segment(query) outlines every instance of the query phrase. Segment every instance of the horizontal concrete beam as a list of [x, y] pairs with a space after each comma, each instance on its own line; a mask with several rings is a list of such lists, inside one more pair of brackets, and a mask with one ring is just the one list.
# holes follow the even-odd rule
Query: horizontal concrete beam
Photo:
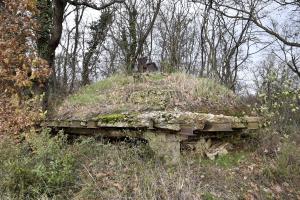
[[247, 129], [252, 130], [259, 129], [261, 121], [261, 118], [257, 117], [239, 117], [207, 114], [203, 113], [181, 112], [154, 111], [152, 112], [147, 112], [139, 114], [122, 114], [122, 117], [112, 118], [99, 117], [99, 119], [87, 120], [49, 120], [41, 124], [44, 127], [68, 128], [93, 129], [109, 128], [114, 129], [137, 129], [164, 130], [174, 132], [185, 135], [193, 135], [194, 131], [199, 132], [229, 132]]

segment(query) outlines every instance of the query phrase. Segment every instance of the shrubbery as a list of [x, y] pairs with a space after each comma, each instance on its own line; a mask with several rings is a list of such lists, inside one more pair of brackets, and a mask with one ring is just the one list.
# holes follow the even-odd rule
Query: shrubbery
[[[146, 157], [151, 155], [147, 153], [148, 149], [140, 146], [129, 147], [128, 145], [113, 145], [109, 143], [97, 142], [92, 138], [80, 138], [75, 141], [68, 140], [66, 135], [61, 133], [55, 136], [49, 134], [50, 130], [46, 129], [39, 133], [31, 133], [26, 136], [26, 140], [21, 143], [15, 143], [15, 141], [7, 138], [0, 142], [0, 199], [35, 199], [43, 197], [52, 199], [68, 199], [72, 197], [76, 194], [79, 196], [85, 195], [81, 198], [97, 195], [91, 191], [100, 185], [95, 185], [94, 178], [97, 179], [100, 173], [111, 173], [112, 169], [121, 174], [129, 166], [143, 166]], [[103, 187], [111, 186], [112, 187], [118, 187], [117, 182], [110, 181], [107, 183], [103, 183]], [[131, 181], [122, 176], [117, 176], [119, 178], [129, 182]]]
[[0, 193], [5, 196], [8, 195], [12, 198], [23, 199], [29, 199], [41, 196], [42, 195], [53, 196], [58, 195], [67, 194], [69, 189], [75, 186], [76, 178], [76, 161], [75, 154], [70, 149], [71, 147], [66, 144], [66, 137], [60, 134], [54, 137], [49, 137], [48, 130], [44, 130], [40, 135], [33, 135], [25, 142], [21, 144], [16, 144], [8, 139], [0, 143]]
[[258, 98], [260, 100], [260, 104], [258, 105], [257, 110], [266, 120], [266, 126], [272, 126], [276, 125], [276, 128], [284, 129], [288, 126], [285, 125], [297, 125], [296, 122], [300, 120], [300, 90], [295, 82], [290, 79], [286, 78], [278, 78], [278, 75], [274, 71], [270, 71], [267, 75], [266, 79], [264, 83], [261, 87], [259, 91], [260, 92]]
[[261, 83], [259, 83], [258, 91], [259, 93], [258, 98], [259, 102], [256, 106], [257, 111], [265, 120], [264, 126], [261, 132], [260, 145], [258, 149], [260, 155], [265, 155], [264, 158], [266, 162], [265, 170], [264, 171], [267, 178], [270, 178], [274, 181], [280, 183], [286, 182], [299, 187], [300, 177], [300, 144], [299, 140], [300, 136], [299, 128], [300, 112], [300, 97], [299, 80], [293, 77], [284, 66], [280, 65], [277, 66], [274, 62], [274, 58], [270, 57], [265, 66], [261, 71], [262, 75]]
[[[275, 152], [275, 156], [263, 163], [256, 163], [256, 160], [252, 160], [251, 152], [234, 152], [218, 158], [214, 161], [210, 161], [200, 158], [195, 155], [183, 155], [180, 162], [172, 165], [165, 163], [163, 159], [153, 154], [147, 145], [122, 143], [114, 144], [98, 141], [93, 138], [79, 138], [74, 141], [69, 140], [62, 133], [52, 137], [47, 130], [43, 130], [41, 134], [31, 133], [22, 144], [18, 144], [8, 139], [0, 141], [0, 199], [103, 199], [201, 199], [209, 197], [219, 197], [231, 199], [244, 195], [245, 190], [241, 191], [240, 188], [248, 188], [258, 176], [264, 178], [264, 184], [271, 184], [275, 181], [281, 183], [286, 182], [293, 186], [299, 181], [299, 143], [288, 142], [280, 146], [281, 150]], [[258, 171], [248, 172], [250, 168], [257, 165], [260, 169], [261, 164], [266, 167], [265, 176], [257, 175]], [[297, 141], [294, 137], [289, 139], [293, 141]], [[239, 169], [238, 173], [232, 172]], [[246, 181], [245, 176], [250, 176]]]
[[[276, 144], [273, 148], [272, 154], [270, 154], [269, 149], [266, 153], [267, 157], [265, 157], [265, 165], [264, 172], [265, 178], [274, 181], [275, 183], [284, 184], [282, 183], [288, 184], [292, 187], [296, 188], [300, 188], [300, 148], [299, 143], [296, 143], [294, 139], [297, 136], [299, 141], [299, 134], [293, 134], [293, 137], [286, 138]], [[268, 137], [271, 138], [277, 137], [276, 135], [272, 135]], [[269, 155], [273, 155], [271, 160]]]
[[300, 101], [300, 91], [297, 87], [297, 84], [290, 79], [284, 78], [279, 79], [277, 74], [272, 70], [267, 76], [264, 84], [261, 88], [259, 96], [260, 104], [258, 107], [258, 111], [265, 121], [262, 139], [260, 148], [263, 149], [264, 153], [267, 157], [267, 161], [268, 163], [265, 168], [265, 172], [268, 178], [271, 178], [280, 183], [286, 182], [299, 187], [300, 175], [300, 147], [299, 142], [295, 142], [299, 139]]
[[299, 187], [300, 187], [300, 151], [299, 144], [297, 144], [293, 142], [286, 142], [282, 147], [282, 148], [276, 160], [275, 168], [273, 170], [274, 175], [281, 180], [288, 182], [291, 182]]

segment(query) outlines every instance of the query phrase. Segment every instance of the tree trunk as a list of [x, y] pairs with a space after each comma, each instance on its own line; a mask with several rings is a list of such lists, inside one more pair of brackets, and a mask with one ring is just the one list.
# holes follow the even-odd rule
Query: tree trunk
[[79, 38], [79, 25], [80, 21], [79, 14], [79, 6], [76, 6], [75, 23], [75, 31], [74, 42], [74, 46], [72, 58], [71, 63], [72, 75], [70, 87], [70, 91], [71, 93], [74, 89], [74, 84], [76, 76], [76, 72], [77, 58], [77, 54]]
[[[46, 26], [44, 30], [46, 31], [46, 27], [47, 29], [52, 26], [50, 33], [51, 34], [44, 35], [39, 39], [38, 46], [41, 57], [48, 61], [49, 68], [53, 71], [52, 72], [49, 79], [45, 82], [43, 87], [41, 89], [44, 94], [45, 94], [43, 102], [43, 108], [45, 111], [48, 107], [48, 103], [50, 95], [50, 93], [54, 90], [55, 86], [56, 79], [55, 76], [55, 68], [54, 64], [55, 60], [55, 51], [60, 42], [62, 31], [62, 26], [63, 20], [64, 10], [66, 6], [66, 2], [63, 0], [53, 0], [52, 4], [53, 12], [52, 10], [52, 16], [50, 14], [51, 12], [48, 12], [47, 19], [50, 21], [47, 27]], [[47, 0], [47, 7], [43, 7], [46, 9], [51, 9], [50, 1]], [[42, 18], [45, 14], [45, 10], [41, 9], [43, 10], [40, 10]], [[42, 0], [40, 0], [39, 3], [43, 3]], [[53, 23], [49, 27], [49, 25], [49, 24]], [[52, 22], [51, 20], [50, 20], [52, 18]]]

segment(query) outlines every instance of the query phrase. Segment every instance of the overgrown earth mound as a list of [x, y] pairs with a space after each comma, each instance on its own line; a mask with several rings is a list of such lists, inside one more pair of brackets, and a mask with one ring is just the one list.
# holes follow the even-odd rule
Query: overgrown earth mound
[[66, 98], [51, 117], [52, 119], [78, 120], [91, 119], [99, 115], [104, 114], [133, 113], [151, 111], [189, 111], [193, 112], [219, 114], [239, 116], [247, 113], [247, 107], [232, 91], [210, 79], [201, 78], [197, 78], [193, 76], [181, 73], [176, 73], [167, 75], [157, 74], [144, 74], [137, 79], [132, 76], [120, 75], [116, 75], [88, 86], [84, 87], [74, 94]]

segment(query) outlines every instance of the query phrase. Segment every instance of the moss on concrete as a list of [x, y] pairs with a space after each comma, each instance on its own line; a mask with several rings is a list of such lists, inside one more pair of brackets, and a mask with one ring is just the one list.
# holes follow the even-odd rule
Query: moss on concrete
[[112, 123], [116, 122], [123, 121], [126, 119], [126, 115], [124, 114], [107, 114], [103, 115], [99, 115], [96, 117], [92, 119], [96, 120], [106, 123]]

